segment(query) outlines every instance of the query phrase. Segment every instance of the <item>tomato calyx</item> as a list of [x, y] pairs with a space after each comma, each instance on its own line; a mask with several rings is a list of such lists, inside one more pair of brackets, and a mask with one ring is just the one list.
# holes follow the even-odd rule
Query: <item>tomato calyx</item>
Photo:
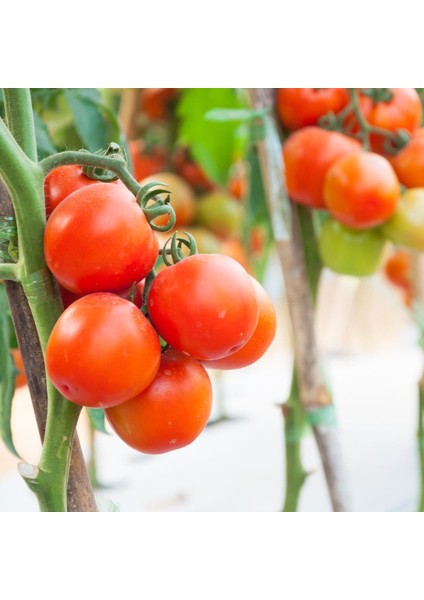
[[197, 254], [197, 245], [194, 236], [188, 232], [184, 232], [188, 239], [178, 236], [177, 232], [175, 232], [172, 237], [167, 240], [164, 245], [162, 250], [160, 252], [164, 264], [168, 267], [177, 263], [188, 256], [183, 252], [182, 247], [185, 246], [189, 251], [188, 257]]
[[373, 104], [377, 104], [383, 102], [387, 103], [393, 100], [394, 96], [394, 91], [390, 88], [361, 88], [361, 94], [368, 97], [372, 100]]

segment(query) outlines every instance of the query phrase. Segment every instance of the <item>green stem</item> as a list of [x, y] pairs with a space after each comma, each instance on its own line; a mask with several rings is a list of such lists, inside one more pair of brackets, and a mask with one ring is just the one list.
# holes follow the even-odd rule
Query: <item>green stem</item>
[[[289, 399], [283, 407], [285, 432], [286, 472], [286, 489], [283, 512], [296, 512], [301, 491], [307, 475], [302, 463], [301, 454], [301, 441], [307, 421], [301, 400], [296, 370], [294, 365], [293, 369], [291, 389]], [[322, 264], [317, 248], [313, 212], [307, 207], [297, 204], [293, 204], [293, 210], [297, 213], [310, 291], [314, 303], [316, 303]]]
[[[15, 266], [20, 270], [20, 280], [33, 316], [42, 349], [44, 353], [51, 330], [62, 311], [62, 305], [51, 275], [46, 266], [43, 249], [44, 223], [44, 175], [39, 165], [33, 162], [20, 147], [31, 150], [34, 133], [33, 123], [28, 115], [31, 109], [29, 94], [19, 93], [19, 102], [10, 90], [4, 90], [5, 99], [8, 98], [10, 131], [0, 119], [0, 173], [9, 191], [14, 207], [18, 235], [19, 261]], [[39, 467], [32, 472], [26, 468], [20, 469], [25, 479], [38, 498], [41, 511], [66, 511], [66, 492], [72, 442], [80, 408], [64, 399], [49, 381], [48, 386], [48, 412], [46, 430]], [[13, 138], [16, 129], [20, 144]], [[12, 112], [13, 106], [18, 106], [16, 115]], [[28, 102], [29, 106], [24, 107], [24, 101]]]
[[418, 508], [418, 512], [424, 512], [424, 381], [420, 379], [419, 386], [419, 400], [418, 429], [417, 433], [418, 443], [418, 448], [420, 467], [420, 496]]
[[289, 400], [283, 405], [285, 436], [286, 466], [286, 490], [284, 503], [282, 512], [296, 512], [298, 507], [299, 497], [307, 475], [302, 463], [301, 454], [301, 441], [304, 431], [306, 423], [305, 416], [300, 399], [298, 382], [295, 368], [293, 371], [292, 382]]
[[0, 263], [0, 279], [4, 280], [8, 280], [17, 282], [20, 281], [20, 269], [17, 263]]
[[136, 196], [140, 190], [141, 186], [128, 170], [124, 158], [120, 156], [110, 157], [84, 151], [65, 151], [47, 157], [40, 161], [39, 165], [45, 175], [57, 167], [65, 165], [75, 165], [95, 167], [110, 171], [116, 174], [131, 192]]
[[369, 151], [370, 149], [370, 140], [369, 135], [370, 131], [369, 126], [366, 120], [363, 115], [362, 111], [360, 107], [358, 90], [354, 88], [349, 90], [351, 100], [352, 110], [355, 115], [362, 133], [362, 142], [364, 150]]
[[33, 161], [37, 161], [37, 149], [30, 92], [29, 88], [5, 88], [3, 90], [5, 109], [5, 118], [9, 128], [13, 133], [14, 137], [27, 156]]

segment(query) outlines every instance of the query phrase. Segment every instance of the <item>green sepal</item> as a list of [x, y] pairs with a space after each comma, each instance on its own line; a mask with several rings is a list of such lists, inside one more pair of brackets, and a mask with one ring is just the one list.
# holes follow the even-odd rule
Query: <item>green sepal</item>
[[108, 434], [105, 425], [105, 414], [103, 409], [97, 408], [90, 408], [86, 408], [89, 419], [90, 425], [93, 429], [102, 433]]

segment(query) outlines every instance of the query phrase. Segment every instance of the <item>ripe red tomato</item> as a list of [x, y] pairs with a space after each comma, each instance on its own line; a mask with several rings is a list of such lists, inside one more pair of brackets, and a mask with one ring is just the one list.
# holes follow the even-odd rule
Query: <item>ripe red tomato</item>
[[[413, 88], [391, 88], [392, 98], [388, 101], [382, 101], [375, 103], [368, 97], [362, 95], [360, 101], [361, 109], [365, 117], [369, 124], [393, 132], [400, 128], [412, 133], [420, 126], [422, 118], [422, 108], [420, 99], [417, 91]], [[379, 152], [384, 152], [383, 147], [384, 137], [378, 134], [371, 134], [371, 145], [374, 151]]]
[[15, 375], [15, 388], [20, 388], [27, 384], [27, 380], [24, 369], [21, 353], [19, 348], [12, 348], [10, 351], [12, 355], [16, 368], [20, 372]]
[[400, 186], [396, 174], [388, 161], [383, 157], [375, 153], [355, 152], [339, 158], [330, 168], [325, 178], [324, 187], [324, 196], [328, 209], [338, 221], [347, 226], [356, 229], [362, 229], [380, 225], [390, 217], [396, 209], [400, 193]]
[[174, 163], [176, 172], [195, 190], [198, 192], [210, 191], [215, 185], [209, 180], [199, 164], [192, 160], [189, 154], [185, 149], [181, 148], [176, 153], [174, 157]]
[[170, 101], [177, 97], [178, 91], [174, 88], [143, 88], [141, 95], [141, 108], [152, 120], [163, 119], [167, 116]]
[[415, 136], [393, 157], [389, 159], [401, 183], [408, 188], [420, 188], [424, 187], [424, 136], [421, 134]]
[[[192, 189], [179, 175], [169, 172], [157, 172], [139, 181], [142, 186], [155, 181], [162, 183], [169, 187], [161, 189], [169, 189], [170, 195], [170, 204], [174, 210], [176, 218], [174, 229], [183, 226], [191, 221], [194, 215], [196, 207], [196, 201], [194, 193]], [[169, 217], [166, 215], [161, 215], [154, 220], [155, 225], [164, 226], [169, 222]]]
[[148, 155], [143, 148], [143, 143], [139, 140], [129, 140], [128, 146], [131, 157], [132, 166], [135, 179], [139, 181], [157, 172], [162, 171], [166, 168], [167, 162], [166, 152], [158, 148]]
[[250, 277], [244, 269], [232, 258], [217, 254], [198, 254], [185, 258], [176, 264], [161, 271], [154, 280], [148, 298], [148, 308], [151, 319], [159, 334], [174, 348], [201, 360], [217, 359], [234, 352], [241, 348], [253, 334], [258, 320], [258, 306], [255, 289]]
[[349, 94], [346, 88], [281, 88], [277, 90], [277, 111], [282, 124], [289, 129], [293, 130], [312, 125], [316, 125], [320, 117], [330, 112], [337, 113], [347, 105], [349, 101]]
[[158, 241], [141, 209], [136, 202], [132, 201], [133, 195], [124, 188], [106, 183], [98, 183], [76, 191], [66, 198], [56, 209], [47, 222], [45, 230], [44, 249], [47, 265], [60, 284], [73, 293], [82, 294], [99, 291], [119, 291], [144, 278], [153, 267], [158, 255]]
[[390, 255], [386, 262], [384, 269], [385, 274], [389, 281], [395, 285], [405, 290], [409, 291], [411, 287], [411, 260], [410, 253], [405, 250], [398, 249]]
[[161, 349], [157, 334], [149, 322], [134, 304], [111, 293], [98, 293], [88, 295], [76, 301], [63, 312], [56, 323], [49, 338], [46, 350], [46, 366], [48, 375], [57, 389], [69, 400], [80, 405], [92, 407], [106, 407], [115, 405], [134, 397], [148, 386], [155, 377], [159, 367]]
[[207, 372], [199, 362], [182, 353], [169, 349], [162, 356], [159, 370], [151, 385], [136, 397], [124, 403], [106, 410], [106, 417], [120, 438], [127, 444], [138, 451], [150, 454], [163, 453], [181, 448], [193, 442], [205, 428], [211, 411], [212, 399], [212, 386]]
[[46, 215], [48, 218], [55, 208], [68, 196], [73, 192], [86, 186], [98, 182], [84, 175], [82, 166], [74, 165], [64, 165], [53, 170], [46, 176], [44, 187], [46, 210]]
[[288, 138], [283, 147], [287, 187], [290, 198], [296, 202], [317, 208], [325, 208], [325, 202], [323, 196], [323, 186], [325, 176], [330, 166], [339, 158], [344, 155], [360, 149], [359, 142], [340, 133], [328, 131], [315, 127], [307, 127], [294, 133]]
[[252, 279], [256, 291], [259, 310], [259, 315], [257, 325], [253, 334], [246, 344], [238, 351], [230, 355], [223, 358], [211, 361], [204, 361], [203, 363], [207, 368], [222, 369], [236, 369], [248, 366], [260, 359], [265, 353], [271, 344], [275, 336], [277, 323], [275, 310], [271, 300], [264, 288], [253, 278]]

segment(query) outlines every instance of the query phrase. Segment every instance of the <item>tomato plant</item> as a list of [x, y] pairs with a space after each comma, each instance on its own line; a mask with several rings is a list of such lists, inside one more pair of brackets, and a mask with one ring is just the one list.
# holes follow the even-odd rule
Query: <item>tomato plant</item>
[[357, 230], [346, 227], [334, 219], [328, 218], [321, 227], [318, 238], [318, 242], [321, 258], [325, 266], [340, 274], [362, 277], [371, 275], [376, 272], [382, 262], [385, 241], [380, 232], [376, 229]]
[[316, 125], [321, 117], [330, 112], [337, 113], [349, 103], [349, 95], [347, 89], [341, 88], [280, 88], [277, 90], [276, 107], [281, 123], [286, 127], [291, 130], [297, 129], [312, 125]]
[[327, 172], [324, 183], [324, 196], [326, 205], [333, 216], [346, 226], [359, 229], [377, 226], [381, 224], [393, 214], [396, 208], [400, 193], [400, 186], [396, 175], [390, 163], [383, 157], [375, 153], [355, 152], [344, 156], [334, 162]]
[[[417, 92], [414, 88], [390, 88], [384, 90], [386, 98], [378, 101], [374, 100], [368, 96], [362, 95], [360, 102], [362, 111], [365, 118], [370, 125], [383, 129], [390, 132], [394, 132], [399, 129], [412, 133], [421, 125], [422, 113], [421, 101]], [[384, 152], [384, 136], [379, 133], [371, 133], [371, 144], [374, 151], [380, 152]]]
[[234, 352], [243, 346], [253, 334], [258, 318], [258, 306], [255, 289], [247, 272], [234, 260], [224, 255], [208, 254], [198, 254], [184, 258], [179, 262], [161, 271], [153, 281], [148, 298], [148, 308], [150, 317], [159, 334], [174, 348], [202, 360], [220, 358]]
[[401, 196], [397, 209], [393, 215], [382, 227], [382, 231], [386, 238], [398, 245], [421, 252], [424, 252], [424, 188], [413, 188], [404, 192]]
[[207, 372], [198, 361], [182, 353], [169, 349], [161, 355], [159, 371], [150, 386], [131, 400], [106, 410], [107, 419], [120, 438], [127, 444], [138, 451], [150, 454], [157, 454], [179, 449], [193, 442], [205, 428], [211, 411], [212, 401], [212, 386]]
[[338, 158], [361, 148], [359, 142], [337, 132], [331, 132], [315, 127], [306, 127], [294, 133], [284, 142], [283, 151], [288, 192], [291, 199], [296, 202], [316, 208], [326, 208], [323, 194], [324, 179], [329, 168]]
[[56, 388], [69, 400], [77, 404], [92, 407], [106, 407], [121, 403], [135, 396], [149, 385], [158, 371], [160, 358], [160, 345], [158, 337], [152, 326], [135, 305], [111, 293], [97, 293], [87, 295], [71, 304], [58, 319], [49, 338], [46, 351], [46, 366], [48, 374]]
[[158, 241], [141, 209], [130, 192], [122, 187], [106, 183], [98, 183], [76, 191], [65, 199], [52, 214], [46, 225], [44, 240], [44, 248], [47, 265], [61, 285], [73, 293], [82, 294], [99, 291], [119, 291], [144, 278], [154, 265], [158, 254]]
[[269, 296], [263, 287], [253, 277], [252, 279], [256, 292], [259, 312], [257, 325], [252, 335], [245, 345], [239, 350], [223, 358], [211, 361], [204, 361], [204, 365], [208, 368], [221, 369], [223, 370], [243, 368], [252, 364], [259, 360], [265, 353], [271, 344], [275, 336], [277, 324], [276, 313], [272, 302]]

